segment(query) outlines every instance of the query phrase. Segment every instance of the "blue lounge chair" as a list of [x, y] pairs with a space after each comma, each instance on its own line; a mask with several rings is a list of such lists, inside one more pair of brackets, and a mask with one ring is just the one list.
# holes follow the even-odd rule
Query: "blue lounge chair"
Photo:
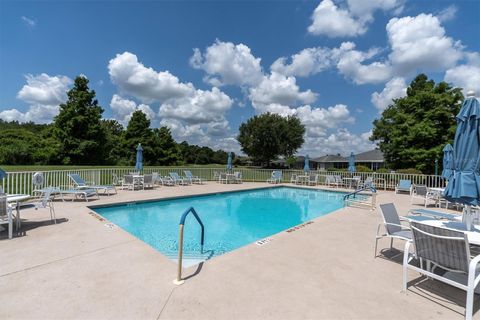
[[408, 192], [410, 195], [412, 191], [412, 184], [410, 180], [400, 180], [398, 185], [396, 186], [395, 191], [396, 195], [399, 192]]
[[103, 193], [106, 194], [110, 195], [110, 191], [112, 191], [116, 194], [117, 192], [115, 186], [111, 185], [96, 185], [94, 184], [90, 185], [77, 174], [68, 174], [69, 178], [73, 181], [75, 188], [80, 190], [85, 189], [94, 189], [98, 193], [99, 190], [103, 190]]

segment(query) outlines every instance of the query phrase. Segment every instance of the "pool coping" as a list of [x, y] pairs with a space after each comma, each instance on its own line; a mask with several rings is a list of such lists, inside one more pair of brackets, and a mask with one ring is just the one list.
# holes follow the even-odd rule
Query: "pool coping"
[[[140, 204], [152, 202], [166, 201], [197, 197], [234, 193], [238, 193], [249, 192], [259, 190], [274, 189], [284, 187], [318, 192], [323, 191], [342, 194], [346, 194], [350, 193], [346, 191], [317, 188], [320, 186], [305, 186], [279, 184], [275, 185], [271, 185], [255, 187], [241, 190], [234, 190], [215, 192], [202, 193], [198, 194], [177, 196], [173, 196], [162, 198], [126, 201], [122, 202], [87, 206], [85, 207], [90, 210], [88, 214], [99, 221], [107, 225], [107, 224], [114, 225], [116, 229], [120, 230], [152, 249], [170, 262], [177, 264], [177, 261], [166, 255], [157, 249], [115, 223], [111, 221], [95, 211], [96, 208], [104, 208], [120, 206], [125, 206], [131, 204]], [[284, 230], [279, 231], [267, 236], [248, 243], [238, 248], [226, 252], [222, 254], [185, 267], [184, 269], [192, 268], [198, 266], [199, 264], [231, 254], [239, 250], [255, 245], [260, 246], [256, 243], [268, 239], [270, 243], [273, 237], [274, 239], [282, 234], [290, 234], [295, 231], [300, 230], [309, 225], [314, 223], [316, 220], [328, 215], [341, 211], [345, 208], [345, 203], [344, 201], [343, 206], [328, 213], [300, 223], [292, 226]]]

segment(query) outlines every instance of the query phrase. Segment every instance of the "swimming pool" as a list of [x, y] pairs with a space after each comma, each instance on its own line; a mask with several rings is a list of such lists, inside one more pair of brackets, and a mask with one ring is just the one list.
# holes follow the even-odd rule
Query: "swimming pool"
[[236, 249], [308, 221], [320, 216], [326, 215], [342, 207], [345, 193], [290, 187], [274, 187], [267, 188], [199, 196], [115, 205], [100, 207], [92, 207], [98, 214], [151, 246], [171, 259], [176, 260], [178, 252], [178, 227], [181, 216], [185, 210], [193, 206], [205, 225], [205, 242], [202, 254], [200, 243], [200, 227], [191, 214], [186, 218], [184, 236], [184, 257], [194, 262], [211, 258]]

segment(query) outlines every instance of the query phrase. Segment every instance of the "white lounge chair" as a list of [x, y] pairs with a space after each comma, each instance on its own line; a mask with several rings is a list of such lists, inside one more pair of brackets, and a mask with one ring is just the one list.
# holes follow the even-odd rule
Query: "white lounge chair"
[[[474, 293], [480, 293], [477, 287], [480, 281], [479, 265], [480, 259], [480, 255], [471, 257], [470, 246], [467, 235], [460, 231], [436, 227], [416, 222], [412, 222], [410, 226], [413, 233], [413, 241], [407, 241], [405, 245], [403, 264], [403, 291], [407, 293], [407, 273], [409, 269], [424, 275], [428, 277], [448, 284], [463, 290], [467, 292], [466, 298], [465, 319], [472, 320], [473, 312]], [[434, 271], [437, 269], [443, 269], [444, 273]], [[419, 268], [416, 263], [419, 259], [421, 263]], [[423, 262], [427, 262], [427, 268], [424, 268]], [[412, 245], [414, 250], [410, 253]]]
[[188, 180], [181, 178], [177, 172], [170, 172], [169, 174], [174, 183], [174, 184], [181, 185], [188, 185], [190, 184]]
[[73, 181], [74, 184], [77, 189], [95, 189], [98, 193], [99, 189], [104, 191], [103, 193], [110, 195], [110, 191], [112, 191], [116, 194], [117, 192], [115, 186], [111, 185], [95, 185], [94, 183], [90, 184], [89, 184], [77, 174], [68, 174], [69, 178]]
[[[393, 239], [399, 239], [405, 241], [410, 241], [412, 236], [409, 227], [401, 225], [400, 219], [396, 209], [393, 203], [388, 203], [379, 205], [379, 210], [382, 216], [383, 223], [379, 223], [377, 229], [375, 240], [375, 258], [377, 255], [377, 250], [378, 240], [382, 238], [390, 238], [390, 250], [393, 246]], [[383, 225], [386, 233], [380, 234], [380, 229]]]
[[395, 191], [396, 195], [399, 192], [408, 192], [410, 195], [412, 191], [412, 184], [410, 180], [400, 180], [398, 185], [396, 186]]
[[184, 170], [185, 177], [191, 184], [198, 183], [196, 184], [201, 184], [203, 183], [201, 179], [201, 178], [197, 177], [199, 176], [194, 176], [191, 172], [190, 170]]

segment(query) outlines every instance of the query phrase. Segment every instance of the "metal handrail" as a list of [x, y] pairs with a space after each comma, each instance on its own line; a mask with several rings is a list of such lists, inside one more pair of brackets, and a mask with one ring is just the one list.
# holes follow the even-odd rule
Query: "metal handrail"
[[178, 263], [177, 276], [175, 280], [174, 278], [173, 284], [180, 285], [184, 283], [184, 281], [182, 278], [182, 269], [183, 249], [183, 240], [184, 228], [185, 220], [189, 213], [191, 212], [194, 216], [201, 227], [201, 252], [203, 255], [204, 237], [204, 226], [200, 218], [193, 207], [191, 207], [182, 214], [179, 225], [179, 240]]
[[343, 198], [344, 201], [348, 199], [349, 198], [353, 195], [354, 199], [355, 198], [357, 194], [361, 192], [369, 189], [372, 193], [376, 193], [376, 188], [370, 185], [371, 186], [365, 186], [356, 190], [355, 191], [345, 195]]

